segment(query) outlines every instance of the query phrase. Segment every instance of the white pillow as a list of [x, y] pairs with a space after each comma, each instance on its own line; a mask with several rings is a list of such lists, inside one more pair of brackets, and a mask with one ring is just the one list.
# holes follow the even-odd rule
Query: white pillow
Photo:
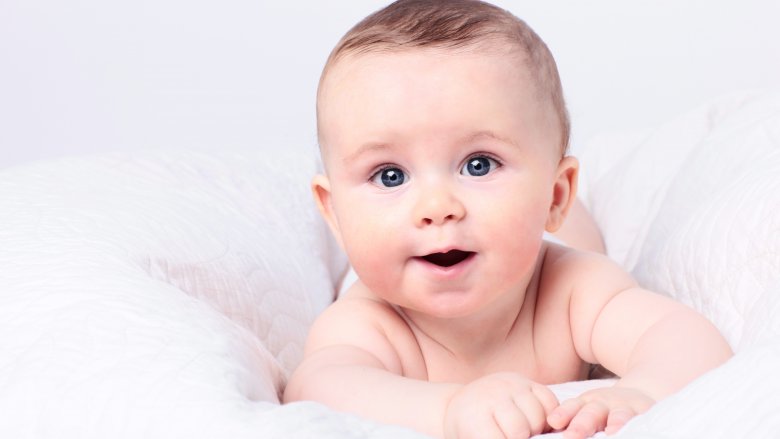
[[[90, 405], [101, 398], [127, 398], [126, 404], [150, 403], [148, 393], [207, 387], [226, 398], [242, 397], [276, 402], [286, 377], [300, 360], [309, 324], [334, 298], [334, 285], [346, 269], [346, 262], [317, 213], [308, 186], [317, 166], [315, 150], [299, 149], [295, 151], [202, 153], [182, 152], [152, 152], [59, 160], [6, 170], [0, 173], [0, 318], [0, 388], [2, 413], [22, 415], [13, 398], [36, 401], [25, 414], [44, 417], [40, 401], [52, 399]], [[152, 397], [164, 407], [165, 398]], [[176, 405], [180, 394], [167, 402]]]
[[644, 286], [670, 295], [704, 313], [724, 332], [732, 346], [738, 349], [751, 345], [779, 339], [780, 325], [775, 317], [780, 311], [780, 92], [734, 94], [718, 99], [655, 130], [627, 135], [603, 136], [592, 141], [581, 154], [585, 200], [604, 234], [608, 253], [630, 270]]

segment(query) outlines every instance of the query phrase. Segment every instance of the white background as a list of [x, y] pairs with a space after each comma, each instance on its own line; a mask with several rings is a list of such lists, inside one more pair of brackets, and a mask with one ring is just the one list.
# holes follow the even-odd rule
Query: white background
[[[164, 148], [206, 149], [315, 147], [314, 96], [320, 69], [332, 46], [349, 27], [367, 14], [384, 5], [384, 1], [291, 2], [247, 0], [148, 0], [126, 1], [85, 0], [0, 0], [0, 168], [42, 158], [107, 151]], [[554, 0], [496, 2], [527, 21], [547, 41], [558, 61], [574, 126], [573, 147], [596, 133], [654, 126], [725, 92], [780, 86], [780, 2], [765, 0], [730, 1], [676, 0], [586, 2]]]

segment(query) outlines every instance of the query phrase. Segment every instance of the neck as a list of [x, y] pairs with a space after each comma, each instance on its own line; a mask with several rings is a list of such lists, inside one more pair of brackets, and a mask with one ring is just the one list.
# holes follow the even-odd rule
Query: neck
[[456, 359], [473, 364], [489, 360], [491, 352], [498, 352], [504, 349], [507, 341], [511, 336], [524, 335], [530, 336], [540, 271], [544, 255], [540, 254], [536, 267], [521, 283], [513, 286], [495, 301], [476, 313], [464, 317], [443, 319], [421, 314], [406, 309], [400, 310], [418, 338], [418, 343], [438, 346]]

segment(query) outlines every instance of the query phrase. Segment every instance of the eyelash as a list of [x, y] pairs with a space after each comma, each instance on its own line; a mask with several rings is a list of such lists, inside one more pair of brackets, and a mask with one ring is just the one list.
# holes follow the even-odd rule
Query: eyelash
[[471, 161], [478, 159], [486, 159], [495, 163], [495, 168], [488, 171], [488, 173], [494, 172], [502, 167], [503, 167], [503, 162], [491, 154], [483, 153], [476, 153], [471, 155], [467, 159], [463, 161], [459, 168], [459, 173], [460, 171], [463, 176], [462, 171]]
[[384, 164], [374, 169], [370, 174], [368, 178], [368, 182], [376, 185], [381, 187], [382, 185], [377, 183], [375, 180], [382, 175], [384, 171], [392, 169], [399, 169], [404, 176], [404, 180], [401, 184], [405, 182], [408, 178], [407, 174], [400, 166], [392, 164]]
[[467, 163], [471, 160], [479, 158], [484, 158], [492, 160], [497, 164], [499, 168], [503, 166], [503, 162], [496, 157], [490, 154], [486, 153], [476, 153], [471, 155], [466, 158], [461, 165], [461, 167]]

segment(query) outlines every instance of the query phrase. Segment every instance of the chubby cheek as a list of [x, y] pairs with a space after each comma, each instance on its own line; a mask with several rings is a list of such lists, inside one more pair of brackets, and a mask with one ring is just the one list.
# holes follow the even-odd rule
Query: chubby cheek
[[489, 250], [489, 255], [496, 259], [491, 266], [493, 272], [489, 274], [497, 279], [508, 281], [516, 277], [522, 277], [535, 263], [541, 246], [546, 218], [543, 200], [529, 200], [517, 201], [515, 195], [515, 199], [505, 199], [501, 201], [493, 201], [504, 207], [500, 209], [491, 208], [484, 206], [478, 228], [481, 232], [481, 243]]
[[343, 243], [351, 264], [360, 279], [376, 294], [397, 289], [397, 285], [404, 263], [409, 256], [403, 235], [405, 229], [400, 222], [397, 214], [387, 209], [371, 208], [371, 203], [362, 203], [354, 198], [342, 206], [339, 224]]

